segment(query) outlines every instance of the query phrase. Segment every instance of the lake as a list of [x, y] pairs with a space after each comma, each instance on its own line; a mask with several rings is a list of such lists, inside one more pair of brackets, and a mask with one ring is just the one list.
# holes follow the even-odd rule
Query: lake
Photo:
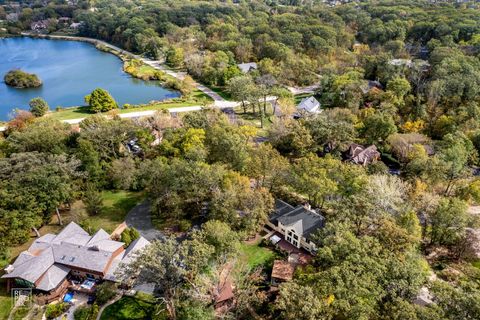
[[[158, 81], [145, 81], [133, 78], [122, 70], [123, 63], [117, 56], [97, 50], [92, 44], [83, 42], [59, 40], [35, 39], [27, 37], [0, 39], [0, 120], [7, 120], [11, 118], [12, 110], [17, 108], [28, 109], [28, 101], [35, 97], [43, 97], [53, 110], [58, 106], [64, 107], [84, 105], [84, 97], [96, 88], [107, 89], [121, 107], [125, 103], [134, 104], [147, 103], [153, 100], [162, 100], [181, 96], [178, 92], [163, 88]], [[44, 84], [39, 88], [31, 89], [18, 89], [7, 86], [3, 80], [4, 74], [13, 69], [18, 69], [38, 75]]]

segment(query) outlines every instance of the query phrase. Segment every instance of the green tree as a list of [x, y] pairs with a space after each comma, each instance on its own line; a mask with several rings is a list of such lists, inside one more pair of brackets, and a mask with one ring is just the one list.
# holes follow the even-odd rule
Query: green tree
[[103, 199], [101, 193], [92, 186], [89, 186], [86, 191], [84, 195], [83, 201], [85, 205], [86, 212], [90, 215], [96, 215], [100, 214], [103, 208]]
[[385, 113], [376, 112], [366, 117], [363, 121], [363, 126], [361, 130], [362, 135], [368, 144], [373, 144], [383, 142], [392, 134], [397, 133], [397, 128], [393, 119], [391, 116]]
[[48, 112], [49, 108], [47, 102], [43, 99], [39, 97], [35, 98], [34, 98], [29, 101], [30, 111], [33, 114], [37, 117], [40, 117], [44, 115]]
[[465, 233], [465, 228], [467, 227], [469, 220], [466, 203], [461, 200], [454, 198], [445, 198], [440, 201], [438, 207], [431, 213], [430, 220], [430, 240], [431, 244], [446, 245], [454, 245], [462, 238]]
[[100, 88], [96, 88], [91, 94], [85, 96], [85, 101], [88, 105], [91, 112], [97, 113], [104, 112], [114, 109], [119, 108], [116, 102], [110, 94], [105, 90]]
[[233, 99], [242, 103], [243, 111], [245, 114], [247, 111], [247, 107], [246, 103], [248, 100], [249, 96], [251, 96], [251, 92], [254, 88], [254, 83], [251, 77], [247, 75], [242, 75], [244, 76], [239, 76], [231, 78], [227, 83], [227, 90], [231, 95]]

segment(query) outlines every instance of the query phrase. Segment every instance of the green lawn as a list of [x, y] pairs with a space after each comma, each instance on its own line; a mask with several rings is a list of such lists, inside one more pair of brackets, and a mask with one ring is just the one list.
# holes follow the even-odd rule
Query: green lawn
[[226, 91], [227, 90], [223, 87], [212, 86], [208, 86], [210, 89], [219, 95], [223, 98], [227, 100], [231, 100], [232, 98], [230, 93]]
[[[139, 105], [138, 107], [131, 107], [127, 109], [118, 109], [118, 112], [121, 114], [140, 111], [155, 110], [163, 110], [171, 108], [175, 108], [191, 106], [202, 105], [209, 102], [213, 101], [211, 98], [199, 90], [194, 90], [194, 91], [189, 98], [182, 101], [173, 101], [161, 102], [143, 105]], [[90, 112], [87, 107], [83, 106], [78, 107], [73, 107], [61, 109], [57, 111], [52, 112], [47, 115], [48, 117], [59, 121], [72, 119], [83, 118], [95, 115], [95, 113]]]
[[299, 94], [294, 96], [294, 100], [296, 105], [300, 103], [303, 98], [304, 100], [304, 98], [312, 96], [312, 94], [306, 93], [302, 93], [304, 94]]
[[[144, 198], [143, 194], [139, 192], [119, 191], [106, 191], [102, 193], [103, 199], [103, 210], [99, 215], [93, 216], [89, 216], [87, 219], [87, 223], [93, 232], [101, 228], [110, 233], [121, 223], [123, 222], [128, 212]], [[77, 210], [83, 210], [83, 203], [79, 202], [75, 205]]]
[[0, 283], [0, 319], [7, 319], [9, 314], [12, 307], [11, 299], [10, 295], [6, 292], [6, 285], [5, 281], [1, 280]]
[[239, 261], [241, 265], [246, 265], [247, 268], [251, 270], [259, 266], [268, 266], [273, 263], [273, 260], [278, 256], [277, 253], [270, 249], [265, 247], [260, 247], [259, 242], [252, 244], [246, 243], [242, 243], [240, 246]]
[[115, 303], [107, 307], [102, 314], [100, 318], [102, 320], [118, 320], [141, 319], [151, 319], [155, 304], [155, 299], [151, 296], [144, 294], [138, 293], [133, 297], [125, 296]]

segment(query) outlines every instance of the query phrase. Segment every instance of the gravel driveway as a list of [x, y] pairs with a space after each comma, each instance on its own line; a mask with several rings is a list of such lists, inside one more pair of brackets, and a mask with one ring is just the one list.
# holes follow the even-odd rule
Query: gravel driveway
[[128, 227], [133, 227], [138, 230], [141, 235], [145, 238], [150, 241], [163, 238], [164, 237], [163, 233], [156, 229], [155, 228], [152, 223], [150, 213], [150, 203], [146, 200], [139, 204], [132, 209], [127, 215], [125, 220]]

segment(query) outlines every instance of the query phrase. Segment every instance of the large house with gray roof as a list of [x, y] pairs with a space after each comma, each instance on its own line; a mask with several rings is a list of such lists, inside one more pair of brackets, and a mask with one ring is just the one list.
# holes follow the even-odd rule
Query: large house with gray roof
[[317, 248], [310, 238], [317, 230], [324, 227], [325, 223], [324, 217], [308, 207], [300, 205], [295, 207], [281, 200], [277, 199], [275, 202], [275, 211], [268, 220], [267, 226], [279, 233], [288, 242], [297, 248], [302, 248], [310, 252], [314, 252]]
[[107, 232], [101, 229], [91, 236], [77, 224], [71, 221], [58, 235], [47, 234], [35, 240], [28, 249], [20, 254], [13, 264], [4, 269], [6, 273], [1, 277], [7, 279], [7, 289], [18, 287], [31, 287], [35, 292], [55, 296], [61, 296], [69, 287], [69, 278], [116, 281], [115, 274], [116, 268], [123, 262], [127, 263], [131, 260], [134, 253], [148, 245], [148, 241], [142, 237], [132, 242], [128, 248], [124, 249], [124, 243], [112, 240]]

